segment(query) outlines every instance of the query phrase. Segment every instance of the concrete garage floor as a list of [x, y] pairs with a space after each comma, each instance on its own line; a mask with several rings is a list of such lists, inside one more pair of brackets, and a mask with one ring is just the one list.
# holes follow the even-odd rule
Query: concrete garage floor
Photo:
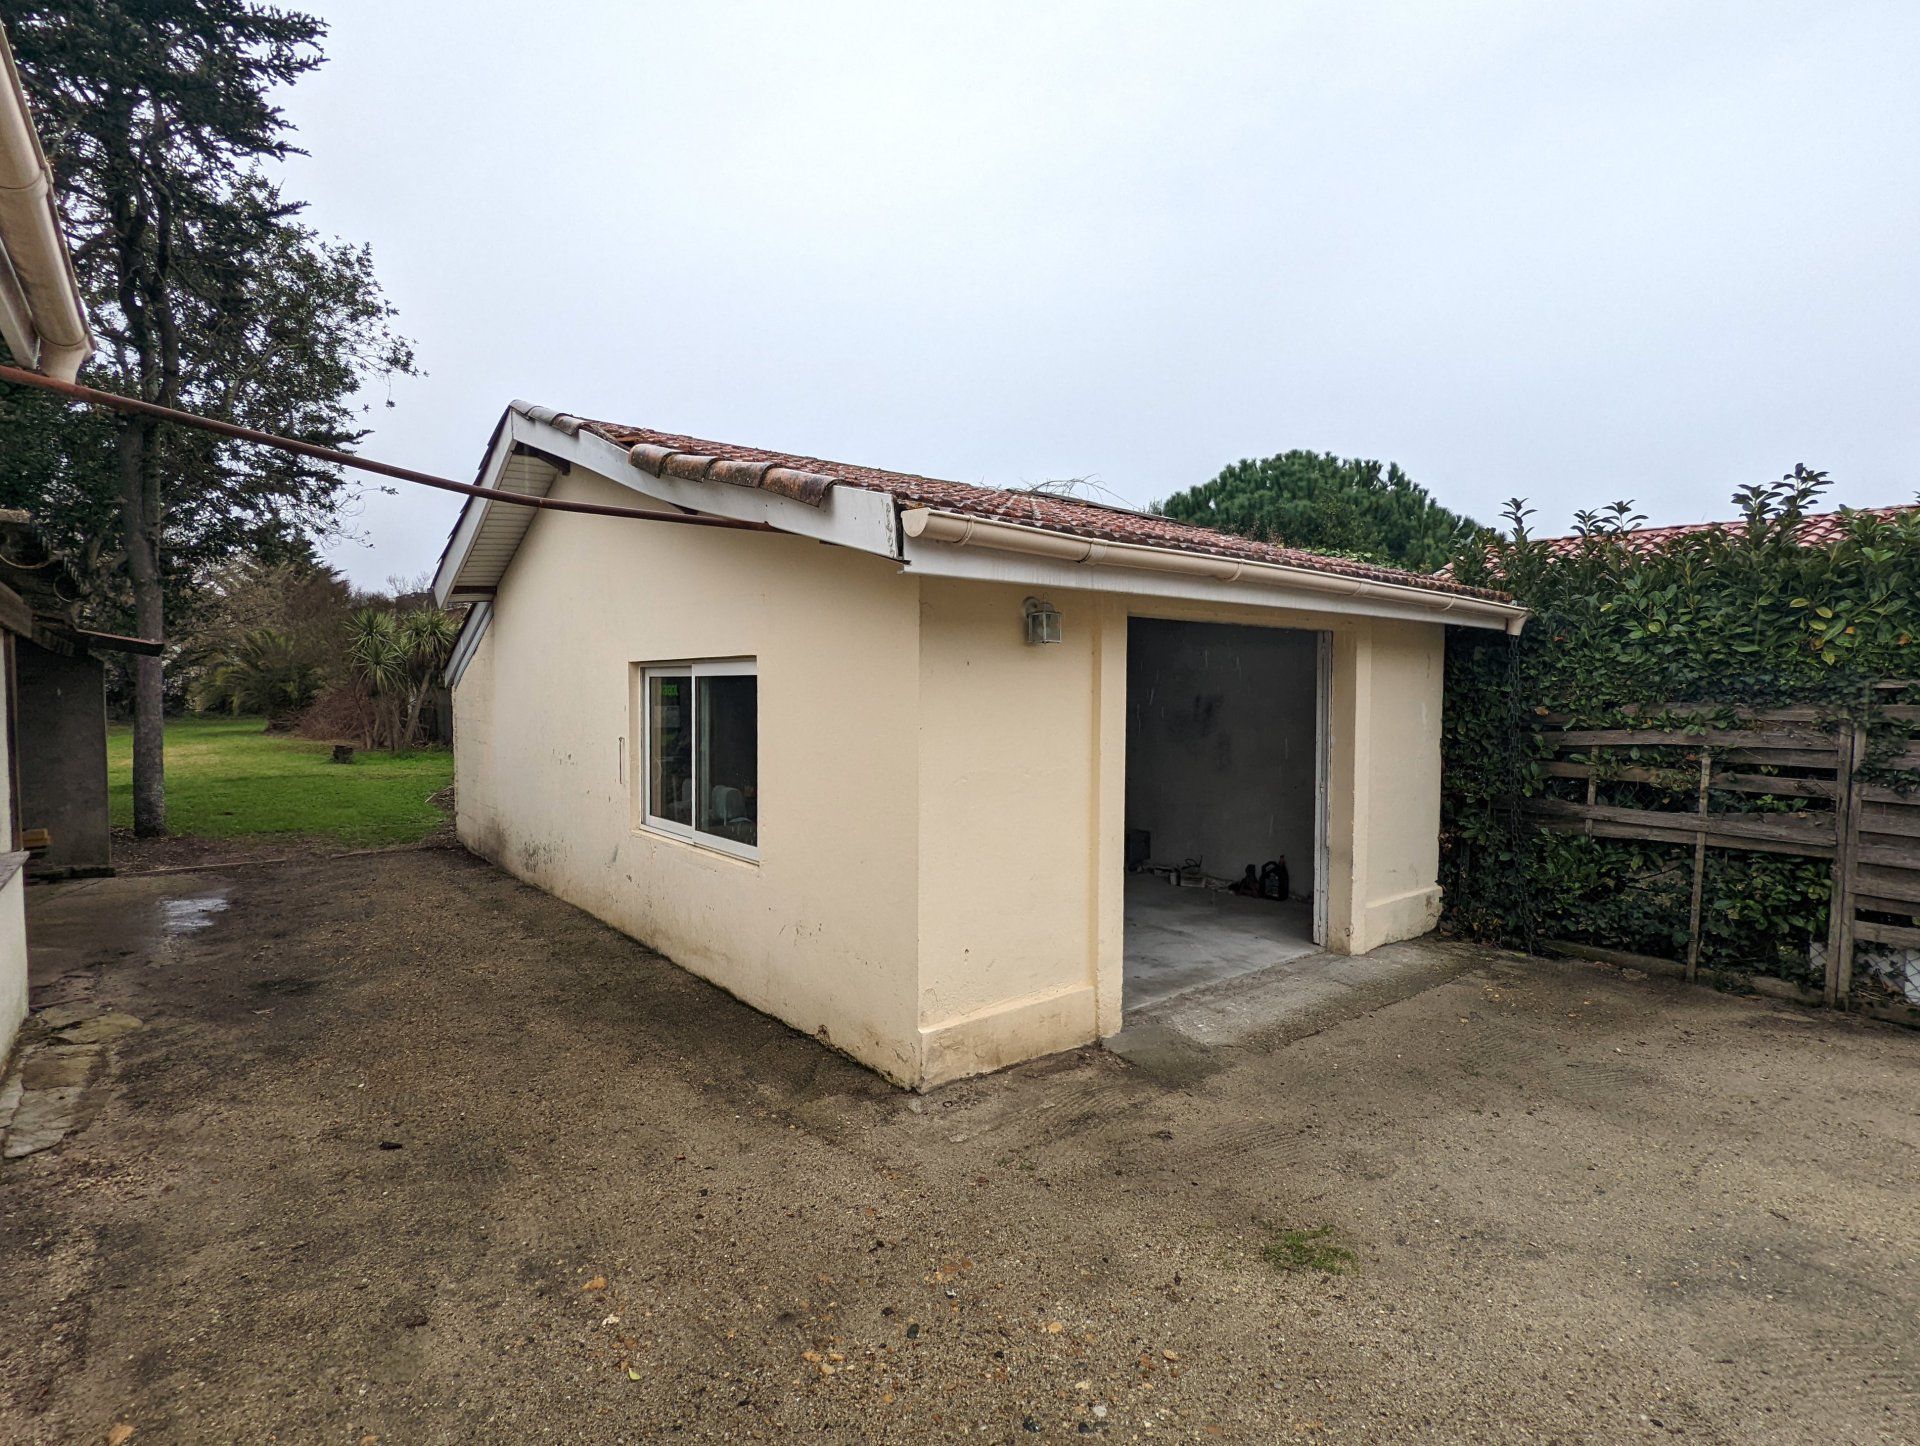
[[1290, 901], [1282, 903], [1241, 897], [1221, 890], [1176, 887], [1156, 875], [1130, 874], [1125, 879], [1123, 1002], [1129, 1011], [1157, 1003], [1194, 989], [1315, 953], [1310, 903]]
[[[454, 851], [433, 851], [31, 889], [32, 926], [65, 1001], [142, 1021], [104, 1044], [81, 1123], [56, 1146], [0, 1164], [0, 1441], [97, 1442], [122, 1423], [145, 1441], [936, 1440], [1858, 1442], [1919, 1440], [1920, 1038], [1893, 1028], [1456, 945], [1394, 946], [1395, 979], [1345, 985], [1315, 1019], [1275, 1026], [1178, 1001], [1120, 1055], [1092, 1048], [921, 1097], [905, 1095], [572, 910]], [[1262, 1255], [1276, 1228], [1322, 1228], [1358, 1254], [1355, 1274], [1279, 1270]]]

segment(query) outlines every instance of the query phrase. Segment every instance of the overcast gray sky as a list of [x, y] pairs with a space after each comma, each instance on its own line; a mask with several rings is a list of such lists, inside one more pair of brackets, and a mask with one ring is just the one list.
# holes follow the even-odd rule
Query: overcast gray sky
[[[395, 386], [367, 453], [467, 480], [498, 413], [512, 397], [640, 425], [970, 481], [1016, 484], [1087, 474], [1135, 504], [1203, 480], [1234, 459], [1303, 447], [1399, 462], [1446, 503], [1490, 522], [1507, 496], [1531, 497], [1544, 527], [1562, 531], [1576, 508], [1630, 496], [1658, 523], [1727, 516], [1730, 490], [1805, 462], [1834, 472], [1836, 502], [1866, 506], [1914, 499], [1920, 357], [1920, 4], [1742, 3], [786, 4], [305, 0], [330, 22], [329, 63], [287, 98], [305, 147], [287, 180], [321, 230], [368, 242], [427, 376]], [[412, 490], [368, 499], [335, 562], [369, 585], [432, 566], [454, 512], [453, 500]]]

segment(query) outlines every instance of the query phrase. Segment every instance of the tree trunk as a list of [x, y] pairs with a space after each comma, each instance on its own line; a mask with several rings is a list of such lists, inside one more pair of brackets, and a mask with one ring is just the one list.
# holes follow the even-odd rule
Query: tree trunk
[[401, 746], [411, 748], [417, 734], [421, 712], [428, 690], [425, 684], [414, 690], [408, 707]]
[[[141, 419], [127, 418], [120, 424], [118, 443], [123, 529], [138, 635], [151, 639], [164, 639], [164, 597], [160, 578], [156, 497], [149, 482], [152, 427]], [[133, 791], [134, 832], [141, 838], [166, 834], [164, 769], [163, 660], [158, 656], [137, 656], [134, 662]]]

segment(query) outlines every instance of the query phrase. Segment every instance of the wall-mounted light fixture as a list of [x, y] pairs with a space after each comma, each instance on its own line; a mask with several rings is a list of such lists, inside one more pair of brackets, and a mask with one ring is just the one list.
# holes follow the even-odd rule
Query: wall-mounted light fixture
[[1024, 603], [1026, 641], [1029, 645], [1056, 644], [1062, 641], [1061, 624], [1061, 615], [1050, 603], [1030, 596]]

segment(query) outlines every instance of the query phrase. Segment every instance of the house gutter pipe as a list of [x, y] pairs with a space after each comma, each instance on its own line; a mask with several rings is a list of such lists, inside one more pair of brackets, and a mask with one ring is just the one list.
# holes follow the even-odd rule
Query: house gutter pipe
[[335, 465], [490, 501], [551, 511], [626, 518], [684, 525], [759, 531], [777, 530], [762, 522], [546, 498], [458, 482], [313, 443], [287, 438], [188, 412], [46, 376], [16, 367], [0, 365], [0, 380], [53, 393], [97, 407], [145, 416], [206, 431], [231, 439], [301, 455]]
[[60, 380], [71, 381], [95, 349], [56, 207], [50, 168], [46, 162], [4, 30], [0, 28], [0, 135], [0, 330], [17, 358]]
[[1335, 597], [1353, 597], [1395, 602], [1435, 613], [1439, 622], [1449, 613], [1471, 626], [1500, 626], [1509, 636], [1518, 636], [1529, 614], [1519, 605], [1264, 562], [1107, 541], [926, 508], [914, 508], [902, 513], [902, 527], [910, 538], [962, 547], [973, 546], [1072, 563], [1100, 564], [1231, 582], [1237, 581], [1283, 587]]

